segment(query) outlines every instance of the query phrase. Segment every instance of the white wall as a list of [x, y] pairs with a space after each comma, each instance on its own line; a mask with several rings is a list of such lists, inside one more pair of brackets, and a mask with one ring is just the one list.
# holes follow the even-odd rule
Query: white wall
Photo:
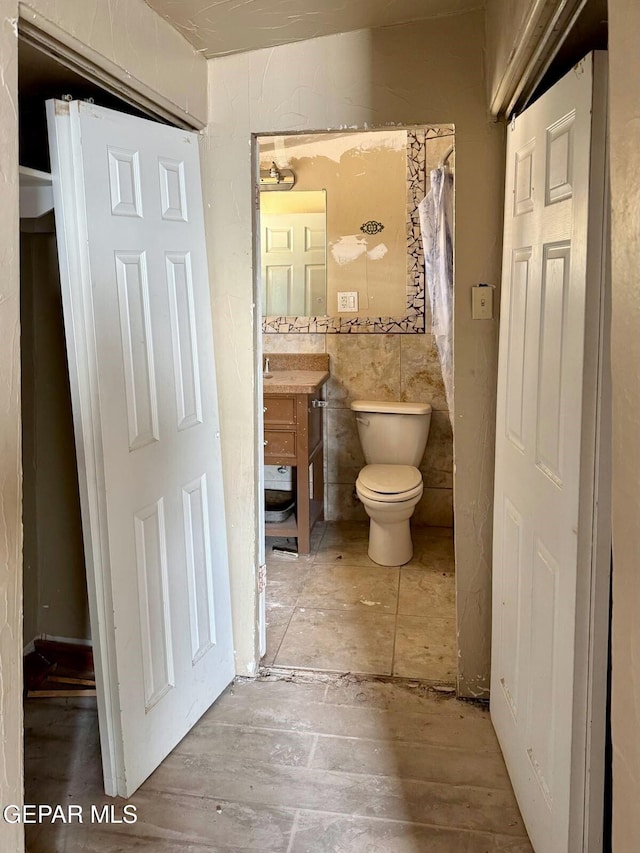
[[[0, 576], [0, 801], [4, 804], [22, 802], [22, 686], [21, 682], [22, 630], [20, 611], [22, 570], [21, 565], [21, 494], [20, 447], [18, 161], [17, 92], [17, 36], [18, 0], [0, 0], [0, 193], [0, 266], [3, 274], [0, 286]], [[193, 116], [196, 123], [206, 120], [206, 62], [174, 31], [141, 0], [31, 0], [19, 5], [25, 15], [38, 14], [77, 39], [79, 47], [85, 46], [126, 71], [143, 86], [159, 94]], [[0, 821], [0, 850], [22, 851], [22, 828]]]
[[251, 134], [388, 124], [456, 123], [456, 349], [455, 500], [461, 692], [465, 695], [487, 695], [490, 657], [490, 582], [497, 322], [471, 322], [469, 286], [482, 280], [499, 285], [503, 180], [503, 128], [488, 119], [483, 61], [484, 15], [478, 12], [421, 23], [331, 36], [297, 44], [216, 59], [209, 61], [210, 117], [205, 148], [206, 174], [213, 191], [208, 212], [209, 252], [222, 421], [225, 479], [235, 487], [228, 491], [227, 511], [236, 648], [239, 671], [249, 671], [254, 664], [256, 639], [251, 624], [255, 605], [257, 441], [253, 347], [258, 330], [252, 282], [252, 189]]

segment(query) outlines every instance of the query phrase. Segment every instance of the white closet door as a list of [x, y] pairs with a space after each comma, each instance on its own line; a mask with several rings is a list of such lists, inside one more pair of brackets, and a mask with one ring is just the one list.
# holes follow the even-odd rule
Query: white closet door
[[234, 675], [228, 570], [211, 313], [204, 232], [197, 135], [87, 104], [49, 101], [47, 105], [58, 240], [75, 424], [106, 793], [128, 796], [145, 780], [230, 682]]
[[[573, 853], [598, 849], [598, 824], [601, 832], [609, 554], [605, 485], [599, 495], [595, 486], [604, 448], [598, 438], [602, 386], [603, 222], [605, 200], [606, 54], [590, 55], [525, 112], [508, 129], [507, 172], [498, 385], [494, 530], [491, 713], [528, 832], [537, 853]], [[598, 498], [605, 502], [604, 512], [598, 515]]]

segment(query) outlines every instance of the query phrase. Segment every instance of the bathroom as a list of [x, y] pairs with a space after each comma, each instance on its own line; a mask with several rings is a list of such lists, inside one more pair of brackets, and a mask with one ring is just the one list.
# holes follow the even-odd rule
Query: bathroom
[[[429, 190], [430, 174], [446, 158], [448, 175], [455, 174], [454, 126], [443, 125], [259, 137], [261, 266], [262, 350], [271, 370], [285, 365], [287, 357], [311, 354], [328, 356], [328, 380], [321, 390], [324, 434], [324, 520], [314, 525], [308, 556], [291, 535], [276, 537], [277, 526], [268, 526], [266, 544], [267, 582], [267, 652], [261, 663], [266, 667], [365, 672], [377, 675], [421, 679], [453, 687], [456, 673], [453, 532], [453, 435], [446, 394], [425, 285], [424, 261], [418, 206]], [[365, 462], [351, 403], [356, 399], [430, 404], [427, 447], [419, 462], [423, 488], [411, 518], [412, 557], [373, 561], [368, 554], [368, 517], [354, 485]], [[278, 252], [278, 235], [297, 228], [308, 209], [309, 235], [324, 223], [326, 267], [316, 254], [308, 265], [306, 297], [296, 297], [288, 264]], [[267, 464], [263, 473], [268, 496], [290, 494], [295, 467]], [[346, 306], [339, 299], [345, 292], [353, 301]], [[273, 380], [263, 380], [266, 395]]]

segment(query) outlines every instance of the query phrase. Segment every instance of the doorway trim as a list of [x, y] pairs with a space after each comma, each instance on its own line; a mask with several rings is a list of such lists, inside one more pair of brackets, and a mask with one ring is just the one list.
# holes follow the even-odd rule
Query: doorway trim
[[127, 102], [151, 117], [184, 129], [200, 131], [206, 126], [203, 122], [125, 71], [113, 62], [21, 2], [19, 6], [18, 39], [34, 47], [97, 86]]

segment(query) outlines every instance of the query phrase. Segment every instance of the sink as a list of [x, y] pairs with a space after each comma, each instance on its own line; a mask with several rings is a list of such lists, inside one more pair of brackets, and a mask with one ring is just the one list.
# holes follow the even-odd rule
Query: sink
[[317, 354], [270, 353], [268, 369], [263, 375], [265, 394], [316, 394], [329, 377], [329, 357], [327, 353]]

